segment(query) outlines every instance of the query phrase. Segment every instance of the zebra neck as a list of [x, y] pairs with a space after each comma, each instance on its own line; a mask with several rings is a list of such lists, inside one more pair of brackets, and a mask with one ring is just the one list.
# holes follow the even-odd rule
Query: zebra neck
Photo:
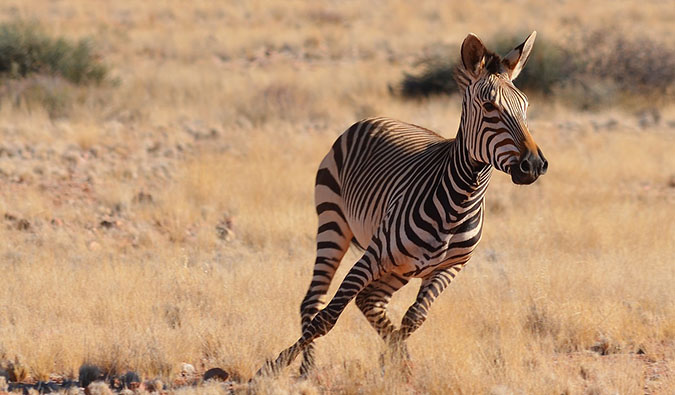
[[484, 195], [490, 180], [492, 171], [492, 166], [488, 164], [484, 164], [473, 161], [470, 157], [465, 143], [462, 129], [460, 128], [454, 141], [453, 148], [451, 152], [449, 164], [444, 181], [446, 190], [456, 195], [455, 198], [463, 196], [462, 202], [468, 206], [472, 206], [476, 201], [481, 199]]

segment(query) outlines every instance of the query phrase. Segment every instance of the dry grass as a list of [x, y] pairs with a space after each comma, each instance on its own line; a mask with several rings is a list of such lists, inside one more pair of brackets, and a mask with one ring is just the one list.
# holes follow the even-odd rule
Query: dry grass
[[[19, 103], [3, 94], [0, 105], [0, 359], [15, 361], [35, 380], [54, 374], [74, 375], [84, 361], [121, 372], [132, 368], [146, 377], [174, 378], [184, 361], [201, 371], [216, 365], [247, 377], [299, 336], [299, 304], [310, 278], [316, 221], [312, 202], [315, 168], [335, 138], [356, 119], [384, 114], [420, 124], [452, 137], [458, 122], [460, 104], [455, 97], [405, 103], [386, 91], [415, 60], [443, 44], [456, 44], [470, 31], [493, 37], [500, 31], [536, 30], [547, 36], [591, 28], [639, 29], [659, 39], [672, 36], [673, 9], [657, 2], [607, 4], [571, 1], [558, 5], [530, 2], [486, 4], [495, 14], [488, 23], [479, 5], [392, 2], [373, 9], [362, 3], [249, 2], [224, 5], [204, 1], [151, 3], [75, 1], [58, 3], [34, 0], [2, 2], [0, 20], [37, 19], [48, 32], [72, 38], [93, 37], [118, 85], [76, 90], [69, 110], [55, 116], [48, 109]], [[548, 174], [531, 187], [517, 187], [497, 173], [489, 191], [485, 235], [473, 261], [433, 307], [428, 320], [409, 342], [417, 376], [406, 384], [391, 369], [381, 373], [378, 360], [383, 345], [355, 307], [349, 306], [332, 333], [319, 341], [317, 375], [307, 382], [296, 382], [290, 370], [255, 387], [261, 392], [470, 393], [672, 393], [675, 389], [675, 220], [675, 107], [662, 107], [646, 115], [627, 110], [575, 114], [562, 105], [533, 97], [530, 116], [533, 133], [552, 165]], [[416, 292], [414, 282], [392, 301], [392, 314], [399, 319]], [[358, 253], [350, 251], [338, 275], [343, 275]], [[223, 389], [214, 385], [181, 392], [216, 392]]]

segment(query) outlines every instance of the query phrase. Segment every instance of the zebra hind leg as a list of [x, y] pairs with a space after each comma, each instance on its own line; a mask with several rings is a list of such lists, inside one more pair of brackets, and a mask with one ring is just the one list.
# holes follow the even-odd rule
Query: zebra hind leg
[[337, 291], [335, 295], [327, 306], [319, 312], [306, 326], [301, 337], [292, 346], [281, 352], [275, 361], [266, 363], [256, 374], [256, 376], [270, 372], [275, 373], [292, 363], [295, 358], [311, 344], [313, 340], [324, 335], [330, 331], [347, 305], [359, 292], [376, 279], [376, 274], [371, 267], [371, 263], [374, 259], [367, 252], [350, 270]]
[[[335, 216], [324, 218], [320, 215], [320, 224], [317, 234], [317, 257], [315, 262], [312, 280], [300, 307], [302, 330], [304, 332], [323, 304], [323, 300], [328, 290], [333, 277], [341, 261], [349, 247], [352, 234], [347, 224], [342, 219]], [[301, 376], [306, 377], [314, 366], [314, 343], [309, 343], [304, 349], [300, 372]]]

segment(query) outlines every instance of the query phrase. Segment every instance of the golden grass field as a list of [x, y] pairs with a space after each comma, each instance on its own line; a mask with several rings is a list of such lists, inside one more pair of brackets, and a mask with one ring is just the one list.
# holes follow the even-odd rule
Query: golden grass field
[[[175, 379], [183, 362], [193, 364], [201, 372], [217, 365], [246, 379], [300, 335], [299, 305], [311, 278], [316, 222], [313, 203], [315, 169], [336, 137], [361, 117], [380, 115], [417, 123], [452, 138], [457, 129], [461, 104], [457, 96], [405, 101], [388, 91], [418, 59], [440, 47], [457, 48], [470, 30], [485, 38], [534, 30], [550, 40], [569, 40], [586, 30], [607, 29], [629, 35], [638, 31], [667, 44], [675, 32], [675, 7], [665, 1], [467, 2], [336, 2], [194, 1], [134, 2], [4, 0], [0, 5], [0, 20], [36, 20], [51, 34], [72, 38], [91, 37], [116, 83], [70, 89], [72, 103], [60, 117], [21, 95], [0, 97], [0, 360], [14, 362], [25, 380], [42, 380], [54, 375], [75, 376], [84, 361], [120, 372], [131, 368], [146, 378]], [[379, 366], [383, 344], [354, 305], [349, 306], [332, 332], [318, 341], [317, 371], [308, 381], [297, 381], [297, 362], [277, 378], [262, 379], [251, 389], [263, 393], [381, 393], [604, 394], [675, 393], [675, 105], [659, 104], [660, 119], [640, 124], [641, 112], [653, 107], [646, 101], [581, 113], [551, 98], [531, 96], [529, 116], [532, 134], [550, 162], [549, 172], [530, 187], [514, 186], [507, 175], [495, 173], [488, 193], [484, 237], [472, 261], [434, 305], [425, 324], [409, 340], [415, 374], [410, 382]], [[399, 320], [417, 292], [414, 280], [391, 302], [392, 315]], [[345, 258], [336, 282], [359, 256], [355, 250]], [[178, 392], [219, 392], [222, 387], [204, 386]]]

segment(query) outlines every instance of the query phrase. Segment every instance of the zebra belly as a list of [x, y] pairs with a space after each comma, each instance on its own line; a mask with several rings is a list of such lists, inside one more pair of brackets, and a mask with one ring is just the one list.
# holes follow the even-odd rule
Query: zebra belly
[[421, 245], [416, 244], [409, 240], [406, 244], [407, 255], [400, 255], [391, 269], [404, 276], [409, 277], [422, 278], [437, 270], [444, 269], [457, 265], [463, 265], [468, 261], [482, 236], [483, 217], [482, 210], [470, 217], [452, 233], [446, 235], [440, 245], [437, 239], [428, 237], [423, 240], [424, 246], [433, 246], [434, 250], [429, 250]]
[[441, 253], [434, 255], [425, 254], [420, 258], [414, 259], [409, 257], [391, 268], [402, 276], [409, 278], [424, 278], [436, 271], [458, 265], [462, 265], [469, 261], [478, 241], [470, 245], [459, 247], [451, 247], [444, 249]]

